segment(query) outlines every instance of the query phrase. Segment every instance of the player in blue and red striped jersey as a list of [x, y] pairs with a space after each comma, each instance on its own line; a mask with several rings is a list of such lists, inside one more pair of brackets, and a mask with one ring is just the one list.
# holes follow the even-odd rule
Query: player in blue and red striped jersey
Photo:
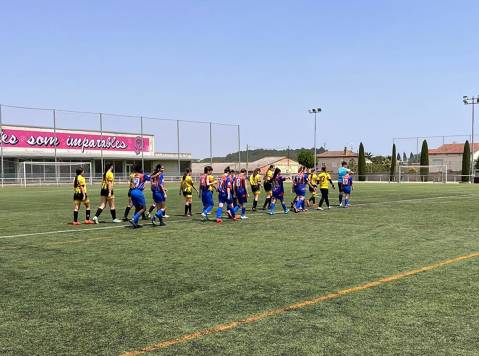
[[286, 215], [289, 211], [284, 202], [284, 181], [287, 179], [281, 175], [281, 170], [278, 168], [276, 168], [271, 179], [272, 187], [272, 199], [270, 208], [269, 213], [271, 215], [275, 214], [275, 204], [278, 199], [281, 203], [284, 212]]
[[226, 205], [228, 217], [234, 220], [236, 220], [233, 204], [233, 183], [231, 178], [230, 169], [229, 167], [226, 167], [223, 174], [220, 179], [218, 183], [218, 202], [219, 200], [218, 208], [216, 214], [216, 223], [222, 223], [222, 209], [224, 205]]
[[246, 209], [245, 205], [247, 201], [248, 196], [246, 184], [246, 169], [242, 168], [239, 175], [235, 177], [234, 184], [234, 193], [237, 199], [238, 207], [235, 206], [234, 213], [239, 208], [241, 208], [241, 214], [240, 219], [247, 219], [246, 213]]
[[[167, 194], [167, 190], [165, 186], [164, 179], [164, 166], [158, 163], [151, 178], [151, 188], [154, 205], [153, 205], [157, 210], [156, 214], [151, 216], [151, 221], [152, 225], [166, 226], [166, 225], [163, 221], [165, 214]], [[159, 224], [156, 223], [156, 217], [159, 221]], [[150, 213], [153, 211], [151, 209]]]
[[350, 195], [352, 190], [353, 182], [352, 173], [350, 170], [349, 172], [345, 174], [342, 178], [342, 187], [344, 198], [344, 208], [349, 208], [350, 206]]
[[143, 173], [143, 172], [139, 167], [135, 166], [133, 170], [131, 185], [131, 197], [132, 203], [135, 208], [135, 213], [133, 219], [129, 221], [132, 224], [133, 228], [138, 228], [143, 227], [139, 223], [139, 219], [144, 212], [146, 207], [146, 202], [144, 194], [144, 187], [146, 182], [151, 180], [151, 176]]
[[200, 178], [200, 192], [202, 200], [203, 205], [203, 209], [202, 214], [203, 218], [208, 219], [208, 215], [212, 210], [214, 206], [213, 195], [213, 191], [218, 183], [212, 175], [213, 169], [211, 166], [206, 166], [204, 169], [204, 174]]
[[300, 167], [297, 174], [293, 177], [293, 189], [296, 196], [294, 206], [294, 212], [308, 211], [305, 207], [305, 199], [306, 191], [308, 184], [308, 175], [307, 171], [304, 167]]

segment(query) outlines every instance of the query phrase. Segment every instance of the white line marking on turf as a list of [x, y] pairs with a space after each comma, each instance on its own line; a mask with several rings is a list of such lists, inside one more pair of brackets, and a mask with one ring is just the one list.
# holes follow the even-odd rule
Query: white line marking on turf
[[[117, 225], [113, 226], [88, 228], [75, 229], [40, 232], [30, 233], [11, 235], [0, 236], [0, 240], [1, 239], [37, 236], [53, 234], [88, 232], [98, 230], [105, 230], [123, 228], [129, 228], [129, 225]], [[354, 204], [354, 207], [381, 204], [381, 205], [395, 203], [400, 203], [420, 201], [427, 200], [444, 199], [448, 198], [453, 199], [468, 197], [473, 196], [479, 196], [478, 194], [466, 194], [468, 195], [441, 196], [433, 197], [417, 198], [398, 200], [376, 202], [362, 203]], [[169, 224], [176, 223], [183, 223], [192, 222], [192, 220], [174, 220], [169, 222]]]

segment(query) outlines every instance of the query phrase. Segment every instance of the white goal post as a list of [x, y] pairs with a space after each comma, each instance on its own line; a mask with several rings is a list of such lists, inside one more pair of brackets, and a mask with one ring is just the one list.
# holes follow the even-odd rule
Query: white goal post
[[398, 183], [419, 182], [432, 182], [447, 183], [448, 175], [447, 165], [398, 165]]
[[18, 162], [18, 173], [17, 178], [20, 184], [25, 186], [30, 185], [66, 184], [71, 183], [75, 177], [77, 168], [83, 168], [85, 173], [84, 174], [85, 178], [89, 181], [90, 185], [93, 183], [92, 170], [92, 162], [51, 162], [29, 161]]

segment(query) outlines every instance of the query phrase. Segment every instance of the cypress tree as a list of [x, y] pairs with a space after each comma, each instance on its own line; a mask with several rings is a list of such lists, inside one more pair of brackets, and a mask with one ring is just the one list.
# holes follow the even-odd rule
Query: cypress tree
[[365, 181], [366, 179], [366, 164], [364, 147], [362, 141], [359, 146], [358, 168], [358, 177], [359, 181]]
[[462, 182], [468, 182], [471, 169], [471, 166], [470, 145], [468, 140], [466, 140], [464, 146], [464, 148], [462, 160]]
[[405, 152], [403, 152], [403, 159], [402, 157], [403, 162], [407, 162], [408, 158], [407, 160], [407, 156]]
[[396, 146], [397, 145], [393, 144], [392, 151], [391, 159], [390, 176], [390, 181], [394, 181], [395, 177], [396, 166], [397, 162], [396, 150]]
[[[429, 164], [428, 144], [426, 140], [424, 140], [422, 144], [420, 159], [420, 165], [423, 166], [428, 166]], [[421, 167], [420, 170], [421, 181], [426, 182], [428, 181], [429, 169], [428, 167]]]

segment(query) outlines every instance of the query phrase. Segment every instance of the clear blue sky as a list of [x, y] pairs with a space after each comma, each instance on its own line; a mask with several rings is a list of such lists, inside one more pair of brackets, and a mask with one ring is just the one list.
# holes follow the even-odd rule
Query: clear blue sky
[[[479, 2], [428, 1], [176, 1], [19, 1], [2, 2], [0, 28], [0, 103], [132, 114], [157, 115], [171, 118], [238, 123], [242, 125], [242, 141], [256, 147], [313, 146], [312, 117], [306, 113], [308, 108], [319, 106], [323, 108], [318, 136], [318, 143], [326, 142], [329, 150], [364, 142], [367, 152], [388, 153], [394, 136], [461, 134], [470, 132], [470, 108], [462, 107], [461, 96], [479, 94]], [[218, 135], [215, 153], [235, 150], [234, 130]], [[194, 143], [192, 135], [183, 137], [185, 147], [199, 155], [208, 151], [200, 137], [207, 133], [204, 129]], [[165, 144], [165, 150], [172, 150], [171, 135], [162, 133], [173, 129], [155, 127]]]

